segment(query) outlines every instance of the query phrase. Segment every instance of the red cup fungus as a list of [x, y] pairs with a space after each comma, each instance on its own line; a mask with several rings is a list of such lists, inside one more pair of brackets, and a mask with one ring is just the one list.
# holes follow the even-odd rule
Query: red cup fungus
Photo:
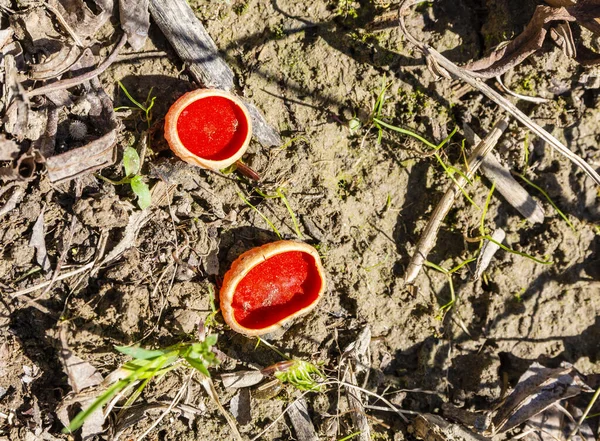
[[210, 169], [218, 170], [228, 167], [242, 157], [248, 146], [252, 133], [251, 121], [249, 113], [242, 102], [235, 96], [227, 92], [215, 89], [200, 89], [187, 93], [178, 99], [170, 108], [165, 118], [165, 137], [172, 151], [181, 159], [191, 164]]
[[220, 292], [220, 303], [221, 311], [226, 322], [233, 330], [248, 336], [262, 335], [279, 329], [285, 322], [307, 313], [315, 307], [325, 290], [325, 282], [324, 271], [317, 250], [309, 245], [300, 242], [284, 240], [264, 245], [250, 250], [237, 257], [225, 275]]

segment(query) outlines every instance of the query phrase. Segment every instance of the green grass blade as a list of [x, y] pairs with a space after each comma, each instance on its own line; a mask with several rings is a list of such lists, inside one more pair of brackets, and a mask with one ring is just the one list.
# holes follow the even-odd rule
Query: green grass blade
[[239, 192], [238, 191], [238, 195], [242, 200], [242, 201], [252, 209], [268, 224], [278, 237], [280, 240], [282, 237], [280, 233], [273, 223], [259, 210], [251, 203]]
[[130, 383], [127, 379], [127, 378], [119, 381], [109, 388], [85, 410], [80, 412], [70, 423], [69, 426], [63, 429], [63, 433], [71, 433], [79, 429], [90, 415], [100, 408], [101, 408], [110, 401], [113, 397]]
[[492, 186], [486, 198], [486, 199], [480, 220], [480, 233], [481, 237], [486, 235], [484, 221], [485, 223], [485, 218], [487, 214], [491, 200], [492, 195], [495, 189], [495, 181], [493, 181]]
[[456, 272], [466, 265], [472, 262], [477, 260], [477, 257], [472, 257], [465, 260], [455, 267], [448, 271], [448, 274], [451, 274]]
[[113, 346], [117, 351], [136, 359], [146, 360], [150, 360], [163, 355], [168, 351], [160, 349], [158, 350], [150, 350], [144, 349], [140, 347], [118, 346]]
[[397, 132], [403, 134], [410, 136], [420, 141], [432, 149], [437, 150], [438, 146], [432, 143], [426, 139], [419, 135], [409, 130], [394, 126], [385, 122], [378, 118], [373, 118], [373, 122], [384, 127]]
[[300, 230], [298, 222], [294, 212], [289, 204], [284, 192], [282, 188], [277, 188], [277, 193], [285, 205], [291, 217], [294, 227], [296, 233], [299, 239], [303, 239], [303, 236]]
[[432, 262], [426, 260], [425, 265], [442, 273], [446, 275], [448, 274], [448, 270]]
[[567, 217], [558, 207], [553, 201], [548, 194], [548, 193], [521, 174], [515, 174], [520, 178], [529, 185], [539, 191], [547, 200], [553, 207], [559, 215], [568, 225], [573, 232], [577, 231], [574, 226]]
[[439, 155], [439, 154], [435, 153], [434, 155], [444, 170], [445, 172], [453, 182], [460, 190], [465, 197], [472, 205], [478, 209], [480, 209], [480, 208], [472, 199], [467, 193], [465, 189], [460, 185], [454, 176], [454, 173], [451, 171], [449, 169], [443, 161]]
[[133, 98], [125, 87], [121, 82], [122, 81], [118, 81], [118, 84], [128, 99], [140, 109], [145, 112], [147, 112], [147, 110], [145, 106], [144, 106]]
[[547, 265], [551, 265], [554, 263], [551, 261], [538, 259], [526, 253], [520, 252], [502, 244], [494, 239], [489, 235], [485, 235], [484, 238], [495, 244], [504, 250], [512, 254], [518, 255], [529, 259], [537, 263]]

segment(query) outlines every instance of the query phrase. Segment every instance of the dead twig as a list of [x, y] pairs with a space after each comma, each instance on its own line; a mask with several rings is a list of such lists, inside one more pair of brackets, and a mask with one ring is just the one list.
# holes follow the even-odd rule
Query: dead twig
[[[502, 165], [493, 151], [485, 157], [481, 167], [484, 175], [491, 181], [495, 181], [497, 190], [511, 206], [512, 206], [525, 218], [532, 223], [543, 223], [545, 214], [540, 204], [519, 184], [508, 169]], [[468, 143], [476, 146], [481, 140], [479, 137], [467, 124], [463, 124], [464, 135]]]
[[452, 185], [446, 192], [440, 201], [432, 214], [430, 219], [421, 236], [407, 269], [405, 276], [405, 283], [410, 284], [414, 282], [426, 260], [429, 253], [435, 244], [437, 239], [437, 234], [440, 228], [442, 222], [451, 208], [461, 188], [464, 187], [481, 165], [485, 157], [494, 147], [497, 143], [500, 137], [508, 126], [508, 122], [505, 117], [496, 123], [485, 139], [480, 142], [471, 155], [468, 162], [467, 170], [464, 170], [464, 176], [459, 176], [455, 179], [458, 185]]
[[117, 58], [120, 51], [127, 42], [127, 37], [125, 33], [123, 35], [111, 53], [106, 59], [106, 60], [96, 67], [95, 69], [76, 77], [58, 81], [54, 83], [35, 89], [28, 91], [26, 95], [29, 98], [35, 96], [66, 89], [79, 85], [96, 77], [105, 71]]
[[534, 133], [547, 142], [560, 153], [584, 171], [600, 186], [600, 175], [583, 159], [571, 151], [557, 139], [533, 121], [526, 115], [517, 108], [512, 103], [470, 72], [464, 69], [459, 67], [431, 47], [419, 41], [408, 32], [404, 21], [404, 17], [409, 7], [420, 2], [417, 0], [405, 0], [401, 7], [399, 23], [401, 28], [407, 39], [421, 51], [425, 55], [429, 67], [436, 72], [447, 78], [451, 78], [451, 75], [464, 81], [482, 93], [519, 121]]
[[[85, 265], [76, 269], [57, 276], [54, 282], [63, 280], [81, 273], [93, 268], [95, 261], [92, 261]], [[38, 284], [32, 287], [21, 290], [10, 294], [12, 298], [17, 298], [44, 288], [48, 286], [52, 283], [52, 280]]]

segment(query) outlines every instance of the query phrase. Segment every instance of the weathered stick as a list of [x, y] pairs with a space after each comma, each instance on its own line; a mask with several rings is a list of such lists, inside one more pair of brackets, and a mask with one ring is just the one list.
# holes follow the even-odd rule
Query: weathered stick
[[117, 44], [113, 49], [110, 55], [100, 64], [94, 69], [79, 76], [62, 80], [28, 91], [26, 96], [29, 98], [39, 95], [66, 89], [79, 85], [96, 77], [102, 73], [117, 59], [119, 52], [127, 42], [127, 37], [124, 33]]
[[436, 70], [439, 74], [450, 78], [451, 75], [464, 81], [485, 95], [503, 109], [523, 124], [530, 130], [544, 140], [564, 156], [584, 171], [600, 186], [600, 175], [587, 162], [567, 148], [557, 139], [533, 121], [526, 115], [517, 108], [507, 99], [478, 78], [472, 73], [459, 67], [431, 47], [415, 39], [407, 30], [404, 21], [404, 14], [406, 14], [408, 7], [420, 2], [420, 0], [404, 0], [401, 6], [400, 13], [400, 25], [407, 39], [421, 51], [425, 55], [429, 67]]
[[[202, 24], [195, 15], [186, 0], [150, 0], [150, 11], [154, 20], [184, 63], [196, 81], [207, 87], [216, 88], [229, 91], [234, 90], [234, 73], [218, 53], [218, 48]], [[278, 146], [282, 144], [279, 134], [266, 121], [263, 115], [251, 103], [245, 102], [251, 115], [253, 126], [253, 133], [258, 141], [265, 146]]]
[[505, 118], [498, 121], [484, 139], [477, 145], [469, 159], [467, 170], [464, 170], [465, 177], [461, 175], [456, 177], [456, 184], [452, 184], [439, 202], [421, 236], [407, 269], [405, 276], [405, 283], [410, 284], [414, 282], [426, 260], [429, 253], [435, 244], [437, 239], [437, 235], [442, 222], [451, 208], [461, 188], [467, 184], [467, 178], [471, 179], [482, 163], [484, 158], [493, 148], [497, 143], [500, 137], [508, 126], [508, 122]]
[[[497, 190], [505, 199], [512, 206], [524, 217], [532, 223], [542, 223], [545, 215], [544, 210], [514, 178], [508, 169], [503, 166], [497, 158], [495, 154], [492, 152], [485, 157], [481, 167], [484, 175], [491, 181], [495, 181]], [[464, 124], [463, 127], [465, 137], [470, 144], [477, 145], [481, 140], [468, 125]]]

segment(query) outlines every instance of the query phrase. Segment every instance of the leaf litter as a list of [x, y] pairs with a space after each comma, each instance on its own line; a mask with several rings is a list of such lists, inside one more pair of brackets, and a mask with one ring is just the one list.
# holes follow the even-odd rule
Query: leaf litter
[[[110, 0], [90, 2], [69, 2], [80, 8], [81, 14], [75, 14], [66, 1], [55, 0], [48, 3], [56, 10], [39, 8], [47, 17], [37, 16], [38, 23], [53, 17], [60, 23], [54, 30], [60, 36], [50, 35], [50, 40], [60, 41], [51, 55], [40, 57], [32, 70], [32, 78], [41, 81], [64, 75], [54, 90], [50, 87], [33, 92], [30, 96], [33, 105], [27, 101], [22, 73], [17, 67], [19, 62], [15, 56], [9, 61], [13, 66], [12, 84], [11, 131], [0, 145], [0, 160], [8, 161], [7, 172], [13, 180], [31, 179], [38, 175], [37, 164], [45, 164], [49, 180], [63, 189], [76, 177], [89, 178], [87, 191], [97, 191], [90, 173], [115, 164], [119, 133], [112, 110], [112, 102], [97, 81], [88, 76], [79, 77], [78, 70], [104, 66], [88, 51], [94, 36], [116, 7]], [[576, 373], [565, 370], [547, 372], [529, 386], [518, 386], [529, 378], [523, 378], [511, 396], [494, 413], [494, 433], [506, 432], [525, 424], [542, 432], [557, 421], [570, 420], [569, 430], [575, 426], [561, 407], [568, 410], [576, 420], [581, 414], [567, 400], [590, 390]], [[152, 215], [147, 211], [134, 211], [121, 235], [111, 233], [110, 251], [106, 257], [87, 264], [94, 277], [102, 273], [102, 266], [117, 264], [127, 249], [144, 247], [137, 238], [144, 234], [142, 227], [162, 217], [160, 208], [165, 199], [170, 204], [174, 197], [182, 197], [175, 184], [159, 181], [153, 189], [159, 200], [152, 199]], [[158, 402], [127, 410], [129, 418], [108, 429], [118, 438], [133, 425], [151, 416], [156, 423], [170, 412], [188, 419], [190, 424], [201, 413], [184, 403]], [[239, 388], [229, 405], [240, 426], [248, 423], [252, 404], [250, 387], [266, 379], [262, 371], [241, 371], [221, 376], [224, 387]], [[102, 378], [93, 366], [71, 352], [62, 339], [60, 358], [69, 384], [75, 394], [92, 394]], [[364, 327], [354, 347], [349, 346], [342, 357], [349, 370], [343, 379], [354, 385], [363, 375], [365, 384], [370, 374], [377, 371], [377, 366], [371, 366], [370, 352], [373, 341], [369, 329], [368, 338]], [[138, 2], [136, 9], [123, 0], [119, 6], [121, 13], [121, 26], [131, 47], [136, 50], [144, 46], [149, 24], [147, 2]], [[209, 255], [206, 259], [189, 258], [190, 265], [204, 265], [207, 274], [218, 278], [221, 271], [219, 267], [223, 249], [232, 245], [231, 239], [220, 235], [235, 223], [223, 219], [211, 220], [214, 224]], [[313, 421], [314, 410], [306, 402], [298, 400], [290, 410], [289, 416], [299, 439], [318, 439], [319, 428]], [[570, 50], [572, 34], [568, 25], [554, 23], [559, 15], [546, 17], [541, 29], [536, 22], [536, 43], [540, 38], [540, 33], [550, 33], [573, 56], [580, 56], [582, 49]], [[365, 398], [358, 390], [347, 388], [348, 400], [355, 400], [352, 412], [355, 426], [361, 429], [351, 437], [367, 439], [369, 428]], [[532, 46], [515, 47], [497, 56], [485, 69], [500, 69], [535, 52]], [[44, 210], [35, 221], [31, 243], [47, 264], [47, 251], [40, 251], [44, 243]], [[12, 187], [0, 214], [6, 215], [15, 210], [26, 192], [21, 185]], [[443, 433], [448, 424], [439, 417], [425, 415], [415, 418], [415, 427], [424, 420], [432, 432], [424, 437], [433, 440], [431, 433]], [[208, 383], [203, 378], [202, 383], [236, 433], [235, 424], [221, 404], [220, 384]], [[85, 94], [91, 110], [100, 101], [98, 114], [69, 115], [71, 105]], [[72, 150], [61, 153], [61, 134], [56, 132], [60, 122], [69, 126]], [[97, 418], [84, 427], [84, 438], [102, 432], [104, 419]], [[38, 97], [54, 103], [56, 112], [40, 113]], [[190, 203], [174, 222], [181, 228], [180, 222], [190, 222], [185, 216], [198, 208]], [[579, 432], [588, 439], [592, 427], [582, 425]], [[228, 203], [218, 202], [225, 212], [237, 214]], [[324, 228], [318, 241], [329, 241], [329, 232]], [[22, 124], [23, 120], [45, 122], [34, 127]], [[25, 28], [31, 37], [36, 31], [32, 21]], [[331, 315], [343, 320], [344, 312], [333, 311]], [[34, 48], [41, 49], [38, 39], [30, 39]], [[44, 49], [52, 48], [56, 41], [45, 42]], [[14, 37], [7, 33], [0, 35], [7, 42]], [[580, 15], [577, 23], [585, 23], [585, 15]], [[26, 164], [28, 176], [19, 174]], [[546, 368], [535, 366], [537, 375]], [[452, 425], [459, 433], [466, 433], [464, 427], [459, 429]], [[196, 194], [196, 201], [208, 202]], [[307, 215], [301, 215], [303, 220], [312, 221]], [[487, 260], [485, 247], [481, 258]], [[61, 420], [69, 422], [62, 411]], [[64, 83], [74, 77], [79, 80]], [[568, 438], [564, 430], [561, 439]], [[471, 433], [474, 440], [480, 435]], [[490, 250], [498, 251], [488, 243]], [[112, 53], [118, 55], [120, 47]], [[100, 133], [99, 126], [106, 132]], [[558, 438], [558, 431], [552, 435]]]

